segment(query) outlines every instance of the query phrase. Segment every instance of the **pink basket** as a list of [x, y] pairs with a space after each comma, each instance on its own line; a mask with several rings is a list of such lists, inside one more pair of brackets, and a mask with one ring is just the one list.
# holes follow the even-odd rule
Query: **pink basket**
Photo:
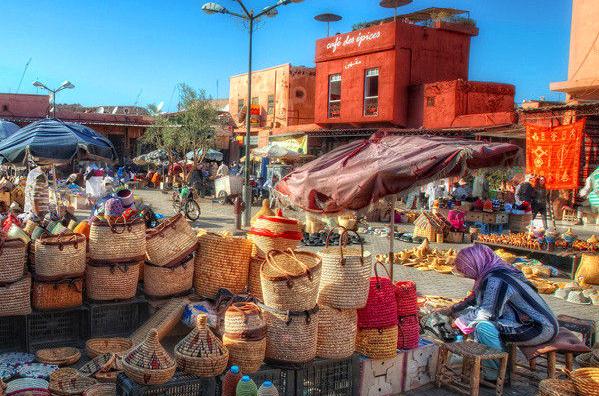
[[395, 294], [395, 287], [389, 278], [378, 276], [377, 267], [379, 264], [386, 270], [385, 266], [377, 261], [374, 268], [375, 270], [375, 276], [370, 278], [370, 286], [366, 306], [358, 310], [358, 328], [365, 329], [383, 328], [397, 325], [398, 321], [397, 304]]
[[400, 281], [395, 284], [395, 293], [397, 304], [398, 315], [401, 317], [406, 316], [417, 314], [419, 310], [417, 302], [417, 295], [416, 286], [414, 282], [410, 281]]
[[397, 345], [398, 349], [413, 349], [418, 347], [420, 334], [420, 328], [418, 318], [416, 314], [408, 316], [399, 317], [398, 334], [398, 341]]

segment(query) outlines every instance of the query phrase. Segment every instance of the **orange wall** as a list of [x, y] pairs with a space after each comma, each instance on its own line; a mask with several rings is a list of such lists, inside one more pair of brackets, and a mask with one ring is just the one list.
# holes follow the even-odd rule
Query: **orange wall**
[[47, 115], [50, 108], [48, 95], [11, 94], [0, 94], [0, 118], [20, 117], [25, 118], [35, 118], [44, 117]]
[[599, 1], [595, 0], [573, 0], [572, 12], [568, 80], [599, 79], [599, 50], [597, 50], [596, 36], [599, 34]]

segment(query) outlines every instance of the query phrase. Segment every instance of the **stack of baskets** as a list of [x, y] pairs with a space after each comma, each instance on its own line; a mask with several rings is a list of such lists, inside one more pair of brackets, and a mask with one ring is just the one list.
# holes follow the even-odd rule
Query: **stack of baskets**
[[317, 355], [323, 358], [340, 359], [350, 357], [355, 350], [358, 318], [357, 309], [365, 307], [367, 301], [371, 268], [371, 254], [363, 249], [362, 245], [358, 248], [344, 246], [344, 243], [347, 239], [349, 232], [342, 227], [338, 247], [329, 247], [329, 242], [332, 231], [327, 236], [327, 246], [319, 254], [322, 260], [322, 272], [319, 290], [318, 303], [320, 307], [320, 314], [318, 328], [318, 338]]
[[356, 345], [356, 351], [372, 359], [387, 359], [392, 358], [397, 355], [398, 323], [397, 305], [395, 293], [395, 287], [390, 278], [379, 277], [377, 268], [378, 264], [386, 270], [383, 264], [377, 262], [375, 265], [375, 276], [370, 279], [370, 285], [367, 303], [365, 307], [358, 310], [358, 329]]
[[25, 315], [31, 312], [30, 296], [31, 288], [31, 276], [26, 272], [27, 250], [27, 245], [19, 239], [6, 239], [6, 234], [0, 235], [0, 316], [4, 316]]
[[181, 214], [177, 215], [166, 220], [157, 227], [146, 232], [146, 239], [147, 259], [144, 265], [143, 273], [144, 291], [147, 296], [157, 298], [163, 298], [186, 294], [193, 287], [194, 255], [197, 248], [197, 237], [189, 224]]
[[395, 291], [398, 313], [398, 340], [397, 345], [398, 349], [413, 349], [418, 347], [420, 332], [420, 327], [418, 317], [417, 293], [415, 283], [411, 281], [400, 281], [395, 284]]
[[259, 307], [252, 303], [234, 303], [226, 310], [225, 317], [223, 342], [229, 351], [229, 365], [237, 365], [243, 373], [249, 374], [259, 370], [264, 360], [266, 351], [266, 335], [267, 331], [266, 324], [262, 312]]
[[86, 294], [89, 299], [98, 301], [117, 300], [125, 300], [135, 297], [139, 278], [140, 268], [143, 264], [146, 256], [146, 233], [144, 220], [140, 218], [128, 220], [123, 217], [113, 221], [94, 219], [91, 223], [89, 241], [89, 259], [86, 272]]
[[81, 305], [83, 301], [84, 274], [86, 269], [86, 255], [87, 241], [85, 235], [64, 231], [57, 235], [39, 236], [34, 243], [32, 299], [33, 309], [42, 310], [63, 309], [76, 307]]
[[266, 260], [261, 269], [261, 282], [263, 297], [265, 305], [264, 314], [267, 325], [267, 335], [266, 358], [273, 361], [288, 363], [303, 363], [316, 358], [319, 309], [317, 303], [317, 297], [321, 274], [321, 259], [314, 253], [289, 250], [285, 251], [271, 250], [268, 254]]

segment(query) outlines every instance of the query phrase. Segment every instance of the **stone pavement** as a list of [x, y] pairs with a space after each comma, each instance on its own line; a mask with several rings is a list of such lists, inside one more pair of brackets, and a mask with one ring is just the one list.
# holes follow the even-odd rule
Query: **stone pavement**
[[[394, 271], [394, 280], [407, 279], [414, 281], [420, 294], [431, 295], [438, 295], [455, 298], [463, 298], [469, 291], [473, 282], [467, 279], [449, 274], [440, 274], [433, 271], [423, 271], [395, 264]], [[224, 206], [204, 198], [200, 203], [202, 213], [199, 220], [194, 223], [194, 227], [203, 228], [212, 231], [234, 230], [235, 223], [232, 204]], [[555, 298], [549, 295], [542, 295], [556, 315], [565, 314], [580, 318], [596, 320], [599, 325], [599, 306], [579, 305]], [[138, 190], [134, 193], [142, 198], [144, 202], [152, 206], [156, 212], [169, 216], [173, 214], [170, 197], [170, 193], [165, 194], [155, 190]], [[389, 238], [372, 235], [365, 235], [365, 249], [370, 251], [373, 255], [388, 253]], [[518, 378], [513, 386], [505, 390], [505, 395], [529, 395], [536, 392], [534, 387], [526, 381]], [[428, 387], [409, 394], [418, 395], [450, 395], [455, 394], [446, 390]], [[431, 243], [432, 247], [446, 249], [450, 248], [459, 249], [468, 245], [462, 244], [441, 244]], [[395, 251], [406, 248], [412, 248], [417, 245], [399, 241], [395, 241]], [[582, 234], [590, 234], [594, 230], [587, 228], [583, 230], [576, 230]], [[495, 394], [490, 390], [481, 388], [481, 394]], [[301, 214], [287, 213], [293, 217], [303, 218]], [[410, 226], [398, 226], [408, 231]], [[252, 214], [260, 208], [252, 207]], [[373, 224], [378, 227], [384, 227], [384, 224]], [[310, 246], [309, 250], [319, 250]]]

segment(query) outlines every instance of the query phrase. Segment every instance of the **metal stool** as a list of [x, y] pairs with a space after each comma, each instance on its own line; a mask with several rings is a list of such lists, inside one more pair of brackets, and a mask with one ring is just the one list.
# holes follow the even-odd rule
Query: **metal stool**
[[[502, 396], [508, 361], [508, 353], [488, 347], [482, 344], [471, 341], [461, 342], [441, 345], [439, 352], [436, 381], [438, 387], [444, 385], [453, 390], [462, 394], [474, 396], [478, 395], [481, 383], [488, 386], [495, 387], [497, 396]], [[494, 384], [481, 378], [481, 372], [482, 362], [486, 360], [500, 360], [499, 370], [496, 383]], [[452, 353], [462, 357], [463, 361], [461, 372], [450, 366], [450, 357]]]

